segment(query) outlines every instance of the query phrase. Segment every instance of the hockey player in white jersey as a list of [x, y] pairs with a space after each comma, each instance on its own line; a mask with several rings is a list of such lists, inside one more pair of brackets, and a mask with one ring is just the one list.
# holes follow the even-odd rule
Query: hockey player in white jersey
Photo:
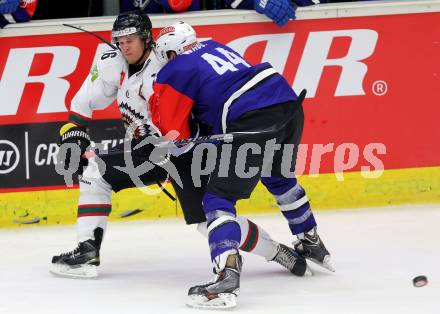
[[[147, 145], [138, 149], [134, 149], [145, 137], [160, 136], [159, 130], [152, 124], [147, 102], [152, 93], [152, 87], [156, 74], [162, 66], [153, 52], [154, 44], [151, 33], [152, 25], [148, 15], [139, 11], [120, 14], [115, 20], [112, 31], [112, 40], [120, 49], [105, 52], [95, 64], [78, 92], [72, 100], [70, 111], [69, 122], [60, 129], [61, 144], [67, 143], [79, 145], [81, 154], [78, 170], [80, 191], [77, 220], [77, 236], [78, 246], [72, 251], [52, 257], [51, 272], [56, 275], [77, 278], [92, 278], [98, 276], [97, 268], [100, 264], [100, 249], [112, 206], [112, 190], [116, 192], [135, 186], [129, 175], [115, 168], [125, 166], [123, 149], [109, 154], [100, 154], [86, 160], [84, 153], [91, 142], [86, 129], [94, 110], [105, 108], [116, 99], [125, 125], [130, 126], [128, 130], [131, 141], [131, 159], [135, 167], [149, 160], [153, 145]], [[177, 169], [183, 184], [181, 188], [173, 179], [173, 185], [182, 207], [186, 224], [198, 224], [197, 229], [207, 237], [206, 219], [202, 206], [202, 198], [205, 192], [208, 177], [203, 178], [204, 184], [199, 188], [194, 187], [190, 173], [192, 153], [188, 152], [177, 157], [171, 157], [171, 161], [165, 158], [165, 163], [158, 164], [149, 171], [140, 176], [143, 185], [149, 185], [166, 179], [169, 172]], [[302, 276], [309, 272], [306, 261], [294, 249], [274, 241], [263, 229], [244, 217], [237, 216], [242, 235], [241, 249], [264, 257], [269, 261], [274, 261], [282, 265], [295, 275]], [[105, 164], [105, 169], [100, 176], [93, 176], [94, 169], [98, 159]], [[69, 167], [70, 157], [67, 153], [64, 163]]]

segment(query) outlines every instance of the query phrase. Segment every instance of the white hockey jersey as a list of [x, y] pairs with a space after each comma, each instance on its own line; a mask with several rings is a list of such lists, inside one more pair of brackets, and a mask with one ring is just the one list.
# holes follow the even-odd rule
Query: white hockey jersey
[[152, 86], [158, 72], [162, 66], [156, 57], [154, 51], [151, 52], [142, 69], [138, 72], [128, 77], [128, 64], [119, 50], [111, 50], [103, 53], [98, 61], [92, 68], [89, 74], [79, 90], [72, 100], [71, 104], [69, 120], [79, 125], [85, 125], [92, 116], [94, 110], [107, 108], [116, 98], [121, 113], [124, 124], [129, 131], [129, 137], [137, 137], [152, 134], [160, 135], [159, 130], [155, 127], [151, 121], [151, 116], [148, 102], [149, 98], [153, 92]]

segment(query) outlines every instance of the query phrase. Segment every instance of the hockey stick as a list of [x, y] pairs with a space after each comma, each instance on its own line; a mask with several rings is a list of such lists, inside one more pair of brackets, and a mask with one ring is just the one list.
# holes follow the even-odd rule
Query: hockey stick
[[[182, 147], [189, 144], [198, 144], [214, 142], [221, 141], [230, 141], [234, 139], [234, 135], [243, 134], [257, 134], [260, 132], [244, 132], [240, 133], [239, 132], [235, 133], [218, 134], [206, 136], [201, 136], [196, 138], [192, 138], [177, 140], [163, 141], [158, 143], [154, 143], [153, 145], [160, 148], [171, 148]], [[99, 154], [110, 155], [120, 154], [122, 151], [116, 148], [117, 149], [111, 149], [99, 151]], [[131, 153], [131, 150], [126, 150], [125, 153]]]
[[79, 30], [87, 33], [97, 38], [108, 45], [113, 49], [115, 50], [119, 50], [119, 48], [118, 47], [107, 40], [93, 32], [86, 30], [80, 27], [75, 26], [70, 24], [61, 24], [64, 26]]
[[[179, 148], [189, 144], [198, 144], [216, 142], [222, 142], [231, 141], [235, 138], [244, 136], [255, 135], [272, 132], [276, 130], [275, 126], [269, 128], [256, 131], [250, 131], [236, 132], [221, 134], [217, 134], [185, 139], [177, 140], [164, 141], [156, 143], [151, 143], [155, 146], [161, 148]], [[109, 149], [107, 150], [99, 151], [100, 154], [111, 155], [118, 154], [122, 153], [120, 149]], [[131, 153], [131, 150], [126, 150], [125, 153]]]
[[272, 127], [265, 129], [254, 131], [248, 131], [234, 132], [222, 134], [217, 134], [185, 139], [160, 142], [154, 145], [160, 148], [170, 148], [181, 147], [190, 144], [197, 144], [214, 142], [221, 141], [232, 141], [234, 138], [239, 137], [274, 132], [277, 128], [276, 126], [272, 126]]
[[228, 134], [218, 134], [206, 136], [202, 136], [194, 138], [182, 139], [180, 140], [164, 141], [157, 144], [153, 144], [157, 147], [162, 148], [168, 148], [181, 147], [190, 144], [197, 144], [213, 142], [220, 141], [229, 141], [233, 140], [235, 134], [231, 133], [226, 133]]

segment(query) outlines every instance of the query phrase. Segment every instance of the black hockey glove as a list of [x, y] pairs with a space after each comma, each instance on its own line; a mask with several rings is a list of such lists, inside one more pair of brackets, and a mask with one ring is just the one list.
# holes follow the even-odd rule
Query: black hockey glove
[[131, 140], [132, 142], [132, 148], [133, 154], [137, 155], [141, 159], [147, 160], [151, 162], [156, 165], [160, 165], [168, 161], [169, 154], [168, 153], [168, 149], [156, 147], [155, 144], [159, 143], [161, 140], [159, 137], [150, 135]]
[[[83, 172], [83, 167], [86, 167], [88, 164], [88, 159], [83, 156], [87, 148], [90, 144], [90, 138], [88, 133], [86, 129], [78, 126], [72, 123], [66, 123], [60, 130], [60, 149], [63, 149], [63, 148], [63, 144], [70, 144], [64, 146], [65, 150], [66, 149], [64, 161], [64, 168], [69, 170], [71, 160], [79, 160], [79, 164], [76, 173], [81, 175]], [[76, 148], [71, 146], [72, 144], [76, 145]], [[73, 165], [71, 166], [74, 168], [77, 166]]]
[[[191, 117], [190, 121], [189, 122], [191, 133], [191, 138], [195, 140], [196, 140], [203, 134], [201, 130], [202, 130], [202, 124], [197, 121], [194, 117]], [[191, 143], [179, 147], [175, 149], [170, 149], [170, 153], [174, 156], [177, 156], [193, 151], [195, 147], [195, 143]]]

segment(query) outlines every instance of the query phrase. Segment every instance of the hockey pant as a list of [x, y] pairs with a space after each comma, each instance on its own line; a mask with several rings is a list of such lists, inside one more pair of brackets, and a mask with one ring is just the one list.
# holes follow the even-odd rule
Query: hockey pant
[[[248, 198], [260, 179], [269, 191], [274, 195], [281, 210], [288, 222], [292, 234], [295, 235], [312, 229], [316, 224], [304, 189], [299, 185], [294, 177], [285, 177], [283, 169], [283, 149], [275, 151], [271, 160], [266, 160], [261, 152], [246, 155], [246, 159], [243, 163], [238, 154], [243, 145], [258, 144], [263, 152], [266, 148], [266, 144], [272, 141], [281, 146], [288, 144], [294, 144], [291, 169], [295, 165], [297, 150], [302, 134], [304, 119], [302, 107], [302, 98], [300, 97], [297, 101], [284, 103], [246, 113], [236, 120], [228, 123], [227, 132], [253, 131], [257, 128], [262, 129], [275, 129], [270, 132], [260, 132], [245, 139], [238, 139], [229, 144], [223, 144], [217, 152], [217, 159], [219, 159], [227, 145], [233, 145], [229, 148], [231, 155], [228, 176], [221, 175], [218, 164], [211, 176], [203, 200], [204, 209], [208, 225], [208, 238], [211, 254], [211, 259], [217, 271], [221, 270], [226, 260], [227, 256], [237, 251], [241, 244], [240, 225], [236, 215], [235, 204], [238, 200]], [[246, 169], [257, 169], [257, 173], [252, 176], [244, 176], [236, 173], [238, 162], [246, 165]]]
[[[93, 159], [89, 160], [90, 166], [86, 168], [83, 177], [79, 180], [80, 188], [80, 195], [78, 205], [77, 228], [78, 242], [82, 242], [88, 239], [94, 239], [94, 231], [98, 226], [105, 231], [107, 226], [108, 218], [112, 208], [112, 190], [117, 191], [134, 186], [130, 178], [112, 167], [122, 163], [121, 159], [113, 155], [109, 157], [105, 156], [98, 156], [106, 163], [105, 175], [97, 171], [98, 167]], [[194, 187], [189, 171], [192, 154], [188, 153], [178, 157], [172, 161], [179, 171], [185, 190], [180, 188], [173, 182], [187, 224], [198, 224], [197, 229], [207, 237], [206, 220], [202, 204], [202, 198], [206, 189], [207, 177], [203, 178], [204, 184], [199, 188]], [[267, 260], [272, 260], [276, 254], [278, 243], [272, 240], [266, 231], [251, 221], [244, 217], [236, 217], [240, 225], [240, 232], [243, 236], [240, 245], [241, 250], [262, 256]], [[141, 177], [146, 186], [166, 179], [166, 173], [160, 169], [156, 169]]]

